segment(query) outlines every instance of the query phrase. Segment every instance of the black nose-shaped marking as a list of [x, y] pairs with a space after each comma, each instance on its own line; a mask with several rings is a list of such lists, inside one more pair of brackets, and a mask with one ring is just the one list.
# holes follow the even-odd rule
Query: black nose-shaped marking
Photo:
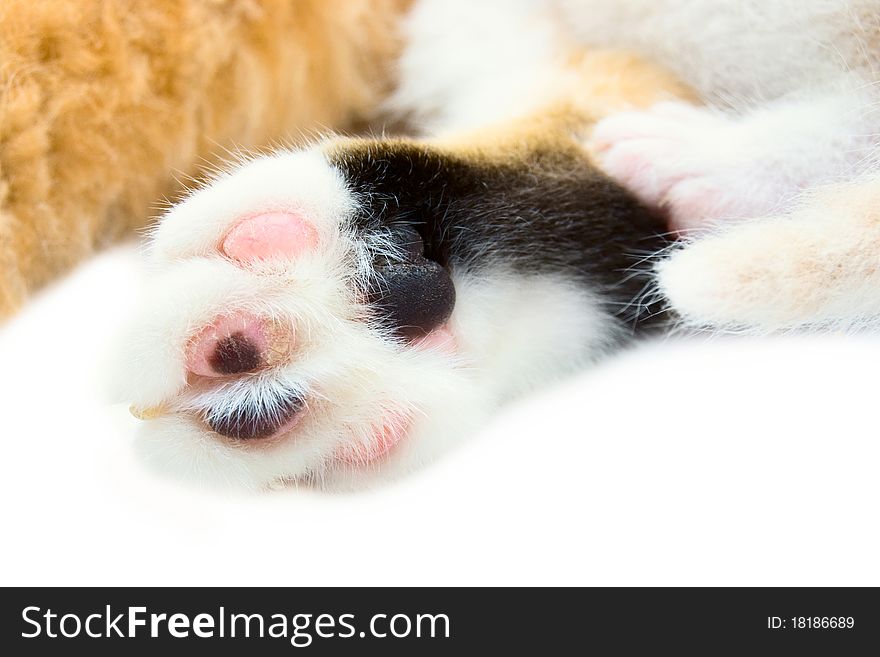
[[379, 317], [404, 338], [411, 339], [423, 336], [444, 323], [450, 317], [455, 305], [455, 289], [448, 271], [438, 263], [424, 257], [424, 246], [417, 232], [410, 228], [398, 228], [392, 235], [402, 245], [402, 260], [394, 262], [382, 257], [375, 264], [375, 278], [368, 291], [368, 300], [376, 309]]
[[303, 398], [295, 393], [290, 392], [269, 408], [264, 408], [245, 405], [221, 415], [207, 417], [207, 422], [213, 431], [224, 436], [239, 440], [248, 440], [268, 438], [275, 434], [280, 428], [294, 418], [294, 416], [304, 408], [305, 402]]
[[381, 277], [370, 294], [370, 299], [385, 322], [403, 337], [410, 339], [422, 336], [443, 324], [451, 315], [455, 302], [455, 290], [448, 272], [436, 263], [424, 259], [422, 263], [407, 263], [387, 266], [376, 273]]
[[253, 371], [259, 368], [262, 360], [261, 355], [257, 347], [241, 333], [237, 332], [218, 341], [216, 346], [208, 361], [209, 365], [219, 374], [228, 375], [239, 374]]

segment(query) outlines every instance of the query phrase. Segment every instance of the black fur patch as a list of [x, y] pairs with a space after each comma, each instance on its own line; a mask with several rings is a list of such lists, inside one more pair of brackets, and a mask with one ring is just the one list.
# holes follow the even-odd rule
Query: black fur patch
[[[506, 161], [462, 157], [407, 141], [353, 141], [332, 156], [334, 166], [340, 169], [361, 201], [355, 227], [363, 231], [381, 231], [403, 226], [416, 229], [424, 241], [424, 257], [446, 268], [473, 271], [503, 265], [525, 273], [561, 273], [590, 287], [614, 315], [629, 305], [628, 323], [636, 330], [662, 321], [660, 309], [651, 305], [630, 305], [644, 293], [648, 275], [633, 274], [633, 268], [642, 255], [660, 251], [668, 242], [660, 235], [664, 225], [624, 189], [594, 167], [578, 148], [535, 147], [525, 152], [521, 159]], [[407, 304], [405, 292], [389, 305], [394, 309]], [[426, 286], [429, 272], [424, 270], [419, 287]]]
[[206, 420], [211, 429], [221, 435], [239, 440], [247, 440], [267, 438], [275, 434], [280, 428], [294, 417], [305, 405], [304, 400], [295, 393], [291, 392], [285, 396], [280, 404], [275, 406], [270, 410], [245, 406], [221, 416], [209, 416]]

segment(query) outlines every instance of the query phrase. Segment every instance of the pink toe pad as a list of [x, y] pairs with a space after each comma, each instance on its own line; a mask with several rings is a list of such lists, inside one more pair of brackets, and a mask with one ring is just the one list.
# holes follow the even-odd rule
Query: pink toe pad
[[315, 228], [298, 214], [290, 212], [268, 212], [245, 218], [233, 227], [223, 241], [221, 249], [226, 256], [239, 262], [248, 263], [262, 260], [281, 259], [289, 259], [316, 247], [319, 239]]
[[244, 312], [236, 312], [218, 317], [195, 336], [190, 342], [187, 349], [187, 368], [190, 372], [201, 376], [216, 377], [256, 370], [277, 364], [285, 357], [293, 341], [293, 327], [282, 327], [271, 321], [256, 317]]
[[383, 423], [373, 429], [372, 440], [365, 444], [347, 444], [336, 449], [335, 457], [342, 462], [350, 466], [365, 465], [380, 459], [390, 452], [406, 435], [410, 426], [410, 420], [402, 414], [393, 413], [384, 419]]

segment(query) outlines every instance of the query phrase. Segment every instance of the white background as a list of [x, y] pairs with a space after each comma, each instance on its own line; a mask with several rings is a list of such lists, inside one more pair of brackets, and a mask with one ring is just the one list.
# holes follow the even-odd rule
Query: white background
[[40, 298], [0, 331], [0, 406], [2, 526], [0, 584], [179, 585], [481, 584], [678, 585], [880, 585], [878, 386], [879, 339], [833, 336], [752, 341], [721, 339], [654, 343], [621, 355], [554, 390], [511, 407], [469, 445], [421, 474], [370, 493], [336, 495], [302, 490], [246, 495], [196, 491], [141, 469], [131, 450], [132, 419], [124, 407], [107, 405], [99, 377], [108, 339], [136, 297], [138, 263], [133, 249], [122, 249], [98, 259]]

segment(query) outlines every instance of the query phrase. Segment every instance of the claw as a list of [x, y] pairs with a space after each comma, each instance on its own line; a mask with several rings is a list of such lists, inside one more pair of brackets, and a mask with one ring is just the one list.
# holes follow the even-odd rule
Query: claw
[[145, 408], [140, 407], [132, 403], [129, 408], [129, 412], [137, 419], [146, 421], [155, 419], [167, 412], [163, 405], [159, 405]]

